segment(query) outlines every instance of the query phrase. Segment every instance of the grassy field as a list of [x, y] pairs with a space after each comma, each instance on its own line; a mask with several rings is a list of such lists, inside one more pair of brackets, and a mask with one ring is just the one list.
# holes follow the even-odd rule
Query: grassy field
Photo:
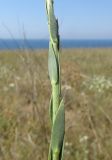
[[[61, 59], [62, 87], [66, 110], [66, 130], [64, 160], [112, 160], [112, 49], [65, 49], [67, 50], [62, 50]], [[0, 160], [47, 160], [49, 142], [50, 140], [50, 126], [48, 109], [51, 90], [47, 67], [47, 50], [30, 51], [26, 50], [22, 51], [0, 51]]]

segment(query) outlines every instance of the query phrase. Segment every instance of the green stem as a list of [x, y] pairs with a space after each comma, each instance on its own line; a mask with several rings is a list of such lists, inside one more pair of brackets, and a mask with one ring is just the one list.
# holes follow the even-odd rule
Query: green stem
[[60, 68], [60, 48], [59, 31], [58, 22], [56, 18], [55, 17], [54, 13], [53, 0], [46, 0], [46, 7], [48, 22], [49, 32], [50, 36], [49, 51], [48, 61], [49, 75], [51, 83], [52, 89], [52, 95], [50, 103], [50, 114], [52, 122], [51, 142], [50, 144], [48, 160], [62, 160], [63, 156], [64, 140], [65, 124], [65, 116], [64, 105], [63, 100], [61, 94], [61, 87]]
[[59, 107], [60, 101], [59, 89], [60, 91], [59, 86], [59, 84], [55, 84], [57, 85], [53, 85], [52, 88], [53, 104], [53, 122], [54, 124], [56, 114]]

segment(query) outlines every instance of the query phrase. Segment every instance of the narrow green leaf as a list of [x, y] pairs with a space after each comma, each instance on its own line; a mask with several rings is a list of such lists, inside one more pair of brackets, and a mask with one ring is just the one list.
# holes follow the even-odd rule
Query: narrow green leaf
[[56, 43], [58, 42], [57, 38], [58, 40], [58, 25], [57, 21], [54, 16], [53, 14], [52, 16], [52, 12], [50, 12], [51, 16], [50, 14], [50, 32], [52, 40], [55, 44]]
[[52, 44], [50, 42], [49, 50], [48, 63], [49, 73], [50, 79], [52, 84], [56, 84], [58, 81], [58, 67], [56, 66], [58, 66], [55, 54], [53, 48]]
[[63, 144], [61, 152], [60, 156], [61, 154], [61, 160], [63, 160], [64, 148], [64, 138], [63, 140]]
[[64, 137], [65, 127], [65, 119], [64, 108], [64, 104], [63, 99], [61, 102], [58, 110], [56, 116], [53, 126], [52, 131], [51, 143], [51, 147], [53, 151], [53, 154], [56, 153], [60, 154], [61, 150], [62, 150]]
[[53, 42], [56, 43], [58, 42], [58, 22], [55, 17], [54, 12], [53, 5], [53, 1], [49, 1], [48, 5], [47, 6], [48, 21], [50, 31], [50, 35]]

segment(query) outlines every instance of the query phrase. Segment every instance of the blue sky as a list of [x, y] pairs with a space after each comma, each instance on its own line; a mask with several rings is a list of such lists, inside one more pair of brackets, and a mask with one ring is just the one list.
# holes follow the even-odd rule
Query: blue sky
[[[112, 0], [55, 0], [55, 15], [58, 17], [60, 26], [60, 34], [62, 39], [112, 39]], [[47, 39], [49, 35], [48, 32], [46, 17], [45, 10], [45, 0], [0, 0], [0, 38], [11, 38], [11, 34], [16, 38], [24, 38], [24, 32], [27, 38], [43, 39]]]

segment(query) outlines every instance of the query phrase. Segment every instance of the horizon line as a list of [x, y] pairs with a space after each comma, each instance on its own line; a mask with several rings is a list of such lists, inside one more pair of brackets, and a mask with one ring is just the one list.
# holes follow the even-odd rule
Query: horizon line
[[[67, 40], [112, 40], [112, 38], [61, 38], [60, 41]], [[0, 38], [0, 40], [44, 40], [49, 41], [49, 38]]]

